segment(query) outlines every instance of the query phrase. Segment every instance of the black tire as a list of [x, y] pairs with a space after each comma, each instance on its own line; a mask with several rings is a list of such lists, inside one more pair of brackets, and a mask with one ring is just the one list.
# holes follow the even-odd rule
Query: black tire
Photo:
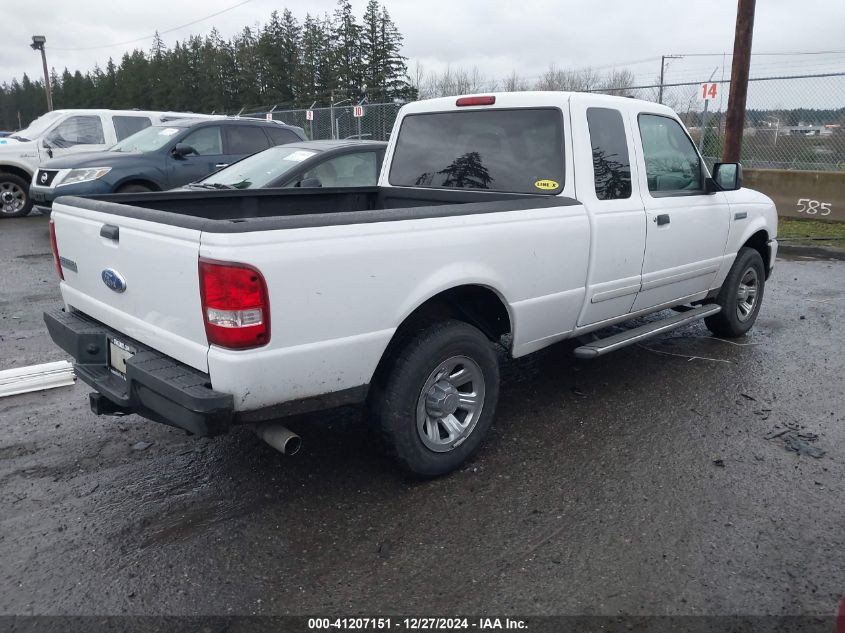
[[131, 183], [122, 186], [117, 189], [116, 193], [141, 193], [150, 192], [153, 190], [151, 188], [145, 185], [136, 183]]
[[[499, 381], [498, 361], [491, 342], [476, 328], [461, 321], [448, 320], [430, 326], [411, 337], [387, 359], [371, 389], [368, 403], [371, 420], [377, 425], [387, 450], [403, 469], [418, 477], [429, 478], [446, 474], [460, 466], [479, 448], [492, 422], [498, 397]], [[442, 435], [448, 432], [447, 427], [435, 423], [437, 439], [423, 439], [424, 431], [417, 427], [431, 429], [432, 418], [428, 418], [427, 400], [422, 393], [428, 382], [433, 379], [437, 385], [444, 384], [436, 376], [437, 371], [448, 367], [458, 359], [454, 375], [459, 375], [465, 361], [473, 374], [482, 376], [480, 385], [471, 384], [473, 394], [483, 389], [483, 397], [476, 398], [482, 404], [472, 424], [466, 421], [471, 414], [459, 409], [451, 414], [466, 423], [467, 435], [455, 443], [438, 446], [439, 451], [432, 450], [425, 443], [448, 441]], [[421, 417], [426, 421], [420, 422], [417, 411], [421, 406], [426, 413]], [[449, 370], [442, 379], [448, 381]], [[432, 393], [434, 386], [425, 393]]]
[[28, 215], [33, 207], [33, 202], [29, 193], [29, 182], [19, 176], [9, 173], [0, 173], [0, 218], [22, 217]]
[[[728, 338], [740, 337], [747, 333], [754, 325], [763, 299], [765, 284], [765, 271], [762, 258], [756, 249], [742, 247], [721, 288], [715, 302], [723, 307], [721, 312], [705, 319], [706, 326], [715, 335]], [[740, 285], [750, 286], [746, 282], [753, 279], [756, 288], [753, 304], [749, 310], [747, 302], [740, 300]], [[743, 313], [743, 305], [747, 311], [747, 315]]]

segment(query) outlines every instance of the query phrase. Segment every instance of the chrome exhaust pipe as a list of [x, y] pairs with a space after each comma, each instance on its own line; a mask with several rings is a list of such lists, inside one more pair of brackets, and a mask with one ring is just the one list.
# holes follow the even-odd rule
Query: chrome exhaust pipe
[[284, 455], [294, 455], [301, 449], [301, 438], [283, 425], [276, 423], [269, 422], [254, 425], [253, 429], [257, 436], [261, 439]]

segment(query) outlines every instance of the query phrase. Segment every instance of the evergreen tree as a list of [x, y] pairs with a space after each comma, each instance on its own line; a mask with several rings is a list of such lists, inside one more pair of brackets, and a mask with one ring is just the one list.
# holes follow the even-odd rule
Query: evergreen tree
[[[401, 54], [402, 36], [378, 0], [369, 0], [361, 23], [356, 19], [349, 0], [340, 0], [332, 15], [315, 16], [307, 14], [301, 23], [290, 10], [273, 11], [265, 25], [246, 29], [226, 40], [214, 29], [206, 36], [190, 36], [169, 48], [157, 32], [148, 51], [134, 50], [89, 71], [64, 69], [60, 74], [52, 70], [51, 82], [55, 108], [129, 108], [228, 113], [261, 106], [308, 107], [315, 101], [322, 105], [350, 98], [356, 102], [363, 96], [362, 87], [366, 84], [370, 102], [411, 94], [405, 60]], [[24, 77], [0, 84], [0, 129], [19, 129], [46, 111], [46, 98], [42, 81]]]
[[356, 20], [349, 0], [338, 0], [338, 6], [334, 13], [333, 38], [335, 44], [332, 57], [336, 75], [335, 85], [336, 93], [336, 100], [351, 98], [356, 101], [360, 98], [363, 81], [363, 65], [361, 41], [361, 27]]
[[407, 73], [407, 58], [401, 55], [404, 38], [390, 17], [387, 8], [383, 6], [380, 17], [380, 35], [384, 65], [383, 77], [384, 81], [381, 98], [386, 99], [398, 97], [408, 99], [414, 97], [413, 91], [410, 85]]

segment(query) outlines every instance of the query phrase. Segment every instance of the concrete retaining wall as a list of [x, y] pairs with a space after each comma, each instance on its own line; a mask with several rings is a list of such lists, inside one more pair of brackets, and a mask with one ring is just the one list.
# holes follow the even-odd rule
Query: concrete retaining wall
[[766, 194], [774, 200], [780, 216], [801, 218], [845, 221], [845, 172], [824, 172], [789, 170], [745, 169], [743, 173], [743, 185]]

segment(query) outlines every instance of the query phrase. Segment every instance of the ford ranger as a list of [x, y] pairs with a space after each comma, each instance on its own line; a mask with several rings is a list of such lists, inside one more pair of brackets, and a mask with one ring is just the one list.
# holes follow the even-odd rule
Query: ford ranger
[[[52, 340], [74, 357], [79, 377], [94, 388], [90, 405], [96, 414], [134, 413], [202, 435], [220, 434], [237, 424], [248, 424], [282, 452], [297, 449], [298, 439], [278, 422], [282, 416], [350, 403], [366, 403], [369, 417], [397, 463], [417, 476], [437, 476], [457, 468], [479, 447], [493, 420], [499, 390], [498, 345], [517, 358], [565, 339], [579, 337], [575, 357], [590, 359], [700, 319], [719, 337], [744, 336], [756, 319], [776, 253], [776, 210], [770, 198], [741, 186], [741, 166], [730, 163], [715, 164], [711, 175], [677, 115], [663, 105], [620, 97], [562, 92], [519, 92], [434, 99], [405, 105], [398, 115], [377, 187], [171, 192], [60, 198], [54, 206], [50, 232], [65, 307], [44, 314]], [[602, 338], [582, 336], [666, 308], [679, 309]]]

